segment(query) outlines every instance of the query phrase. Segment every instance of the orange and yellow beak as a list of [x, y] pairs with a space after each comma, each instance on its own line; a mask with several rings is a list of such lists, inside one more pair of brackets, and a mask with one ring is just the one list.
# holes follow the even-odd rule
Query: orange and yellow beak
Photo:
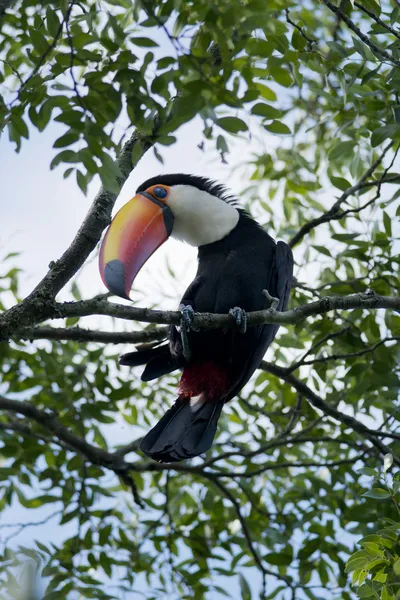
[[104, 283], [110, 292], [123, 298], [129, 299], [129, 295], [133, 281], [141, 268], [158, 247], [166, 241], [171, 233], [174, 219], [171, 209], [164, 203], [147, 192], [140, 192], [124, 206], [120, 210], [114, 218], [106, 233], [100, 249], [99, 266], [101, 276]]

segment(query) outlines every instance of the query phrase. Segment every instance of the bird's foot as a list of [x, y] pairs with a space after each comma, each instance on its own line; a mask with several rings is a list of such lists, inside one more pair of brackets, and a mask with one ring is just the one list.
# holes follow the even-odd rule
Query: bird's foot
[[240, 333], [244, 334], [247, 330], [247, 315], [245, 311], [239, 307], [235, 307], [229, 310], [229, 314], [233, 317], [238, 328]]
[[266, 298], [269, 303], [268, 309], [272, 311], [276, 311], [280, 301], [279, 298], [274, 297], [270, 295], [267, 289], [264, 289], [262, 293]]
[[193, 307], [189, 305], [184, 305], [179, 305], [179, 310], [182, 316], [180, 324], [180, 332], [182, 344], [182, 349], [183, 355], [186, 361], [189, 361], [191, 357], [191, 352], [188, 337], [188, 332], [191, 330], [195, 331], [199, 329], [193, 325], [194, 318], [194, 312]]

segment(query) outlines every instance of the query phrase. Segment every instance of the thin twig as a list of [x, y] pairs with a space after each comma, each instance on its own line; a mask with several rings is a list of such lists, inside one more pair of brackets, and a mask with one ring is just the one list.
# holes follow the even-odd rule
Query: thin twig
[[[299, 243], [304, 237], [307, 234], [319, 225], [333, 220], [337, 220], [349, 213], [340, 213], [341, 205], [351, 196], [360, 191], [367, 180], [372, 175], [382, 162], [387, 153], [395, 143], [392, 140], [384, 149], [378, 158], [354, 185], [346, 189], [336, 202], [331, 207], [328, 211], [304, 224], [297, 233], [293, 236], [289, 242], [290, 247], [293, 247]], [[382, 184], [382, 179], [379, 179], [377, 185]]]
[[378, 24], [384, 28], [390, 33], [400, 40], [400, 35], [398, 31], [397, 31], [372, 11], [370, 10], [365, 6], [357, 2], [354, 2], [354, 5], [366, 14], [371, 18]]
[[382, 60], [387, 61], [397, 66], [400, 66], [400, 61], [394, 58], [393, 55], [388, 52], [376, 44], [354, 24], [352, 20], [338, 7], [333, 4], [330, 0], [322, 0], [323, 3], [345, 23], [371, 50], [375, 55], [375, 56], [379, 56]]

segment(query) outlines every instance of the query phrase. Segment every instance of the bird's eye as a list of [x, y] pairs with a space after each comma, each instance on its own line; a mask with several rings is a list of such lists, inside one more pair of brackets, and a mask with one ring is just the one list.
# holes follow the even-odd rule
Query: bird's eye
[[162, 199], [166, 197], [167, 196], [167, 192], [164, 188], [160, 187], [155, 187], [153, 191], [153, 194], [158, 198]]

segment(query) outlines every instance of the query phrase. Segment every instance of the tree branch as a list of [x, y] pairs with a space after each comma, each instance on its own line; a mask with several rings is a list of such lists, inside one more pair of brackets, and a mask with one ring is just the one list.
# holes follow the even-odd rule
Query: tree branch
[[[346, 296], [325, 296], [314, 302], [286, 311], [281, 312], [273, 309], [251, 312], [247, 314], [248, 326], [267, 324], [294, 325], [309, 317], [322, 315], [334, 310], [344, 310], [365, 309], [369, 310], [384, 309], [400, 312], [400, 296], [383, 296], [370, 292]], [[181, 313], [177, 311], [154, 310], [112, 303], [102, 297], [90, 300], [61, 303], [51, 303], [48, 308], [48, 318], [57, 318], [80, 317], [96, 315], [104, 315], [131, 321], [137, 321], [167, 325], [180, 325]], [[168, 329], [164, 327], [141, 331], [125, 332], [111, 332], [83, 329], [79, 327], [69, 328], [55, 328], [48, 326], [43, 327], [18, 329], [9, 336], [14, 339], [65, 339], [85, 342], [116, 343], [140, 343], [166, 339]], [[200, 329], [209, 330], [221, 328], [231, 328], [236, 326], [235, 322], [230, 314], [203, 313], [194, 313], [194, 326]]]
[[307, 468], [311, 467], [324, 468], [330, 468], [349, 464], [353, 464], [364, 457], [366, 452], [363, 452], [353, 457], [325, 463], [318, 461], [285, 461], [280, 463], [276, 462], [263, 463], [259, 468], [251, 471], [219, 472], [213, 474], [218, 477], [222, 477], [234, 479], [250, 478], [268, 471], [290, 468]]
[[375, 55], [385, 61], [388, 61], [396, 66], [400, 66], [400, 61], [395, 58], [387, 51], [376, 44], [356, 26], [350, 18], [338, 7], [333, 4], [328, 0], [322, 0], [322, 2], [346, 24], [371, 50]]
[[276, 577], [284, 581], [289, 585], [291, 585], [291, 578], [287, 576], [281, 575], [269, 570], [264, 566], [260, 557], [254, 546], [246, 521], [241, 512], [241, 507], [237, 500], [228, 488], [219, 481], [216, 480], [213, 475], [203, 473], [203, 476], [210, 480], [214, 486], [216, 486], [225, 497], [229, 499], [234, 508], [242, 528], [247, 544], [256, 564], [262, 573]]
[[[369, 353], [373, 353], [377, 348], [389, 342], [400, 341], [400, 336], [395, 336], [393, 337], [388, 337], [378, 342], [361, 350], [353, 352], [340, 354], [333, 354], [323, 357], [317, 357], [313, 359], [307, 360], [305, 359], [306, 355], [301, 359], [289, 367], [289, 371], [292, 372], [300, 367], [304, 365], [309, 365], [319, 363], [325, 363], [330, 361], [341, 360], [362, 356]], [[306, 354], [310, 354], [312, 349], [311, 350]]]
[[[61, 36], [63, 31], [64, 25], [68, 26], [74, 4], [74, 1], [69, 4], [69, 5], [64, 17], [60, 23], [56, 32], [54, 38], [52, 42], [48, 47], [41, 55], [37, 63], [34, 68], [30, 74], [20, 87], [17, 93], [17, 97], [13, 101], [11, 105], [15, 103], [20, 97], [21, 93], [34, 76], [37, 74], [40, 68], [44, 63], [49, 55], [56, 46]], [[0, 10], [0, 19], [1, 17], [1, 8]]]
[[120, 344], [121, 343], [131, 343], [136, 344], [162, 340], [166, 338], [168, 334], [168, 327], [151, 328], [140, 331], [124, 332], [112, 332], [84, 329], [79, 327], [63, 328], [56, 328], [48, 326], [33, 328], [26, 328], [13, 334], [12, 338], [16, 340], [20, 339], [29, 340], [45, 339], [50, 340], [70, 340], [80, 342], [91, 342]]
[[[369, 428], [353, 417], [342, 412], [331, 406], [309, 388], [306, 384], [291, 373], [286, 369], [263, 360], [260, 365], [261, 369], [274, 375], [288, 383], [300, 393], [316, 408], [320, 410], [325, 414], [346, 425], [367, 439], [378, 449], [381, 454], [393, 453], [391, 449], [380, 441], [376, 439], [378, 435], [384, 435], [384, 432], [375, 431]], [[394, 455], [394, 462], [400, 466], [400, 459]]]
[[[325, 314], [333, 310], [374, 309], [384, 309], [400, 311], [400, 296], [384, 296], [369, 292], [345, 296], [325, 296], [318, 300], [291, 310], [281, 312], [272, 309], [268, 309], [247, 313], [248, 325], [274, 324], [287, 325], [297, 324], [308, 317]], [[104, 315], [132, 321], [139, 321], [168, 325], [179, 325], [181, 320], [181, 313], [177, 311], [153, 310], [117, 304], [103, 299], [86, 301], [59, 303], [53, 303], [51, 318], [79, 317], [95, 315]], [[193, 323], [195, 327], [206, 330], [236, 327], [235, 321], [230, 314], [203, 313], [195, 313]]]
[[89, 459], [92, 463], [110, 468], [117, 467], [117, 462], [111, 453], [90, 444], [80, 437], [71, 432], [68, 428], [61, 424], [54, 414], [40, 409], [34, 406], [31, 402], [12, 400], [8, 399], [0, 395], [0, 409], [14, 413], [21, 414], [28, 418], [33, 420], [55, 435], [59, 439], [65, 443], [69, 449], [77, 452]]
[[21, 421], [16, 419], [10, 419], [10, 422], [0, 422], [0, 430], [6, 431], [10, 431], [22, 434], [22, 435], [34, 438], [37, 440], [42, 441], [46, 443], [54, 443], [66, 449], [71, 449], [61, 441], [52, 439], [52, 438], [38, 433], [32, 430], [30, 426], [27, 425]]
[[[102, 233], [111, 220], [111, 212], [118, 195], [101, 187], [92, 204], [83, 222], [70, 246], [58, 261], [51, 263], [49, 271], [31, 293], [19, 304], [11, 308], [0, 316], [0, 341], [7, 341], [14, 332], [26, 326], [31, 326], [48, 318], [53, 314], [52, 302], [57, 294], [80, 268], [94, 249], [99, 241]], [[119, 180], [120, 187], [125, 182], [135, 166], [132, 161], [132, 149], [139, 144], [141, 157], [155, 142], [155, 131], [150, 136], [142, 137], [135, 131], [125, 144], [116, 162], [121, 172]]]
[[368, 8], [357, 2], [354, 2], [354, 5], [366, 14], [378, 24], [382, 27], [384, 28], [390, 33], [400, 40], [400, 36], [398, 32], [392, 27], [384, 21], [377, 16], [374, 12], [368, 9]]
[[[382, 162], [387, 153], [392, 147], [394, 143], [392, 140], [384, 149], [382, 153], [378, 158], [354, 185], [346, 189], [336, 202], [332, 206], [328, 211], [304, 224], [297, 233], [293, 236], [289, 242], [289, 246], [293, 248], [296, 245], [311, 231], [321, 224], [334, 220], [338, 220], [348, 213], [340, 213], [341, 205], [346, 201], [348, 197], [360, 191], [365, 185], [367, 180], [375, 171]], [[382, 183], [382, 179], [386, 175], [386, 171], [376, 183], [378, 186]]]

